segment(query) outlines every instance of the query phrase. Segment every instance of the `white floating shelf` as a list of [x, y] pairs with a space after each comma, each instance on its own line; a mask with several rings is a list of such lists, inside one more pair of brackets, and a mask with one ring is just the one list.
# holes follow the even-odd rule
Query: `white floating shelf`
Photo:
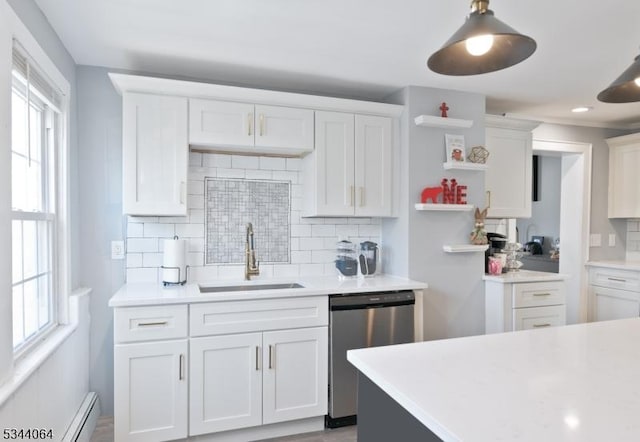
[[458, 163], [450, 162], [443, 163], [443, 168], [446, 170], [456, 169], [461, 170], [475, 170], [482, 171], [487, 170], [488, 166], [487, 164], [476, 163], [466, 162], [456, 162]]
[[474, 205], [464, 204], [437, 204], [429, 203], [425, 204], [417, 203], [415, 205], [415, 209], [421, 211], [470, 211], [474, 209]]
[[448, 253], [466, 253], [483, 252], [488, 249], [489, 245], [475, 245], [465, 244], [463, 245], [443, 245], [443, 250]]
[[426, 127], [449, 128], [470, 128], [473, 124], [473, 120], [466, 120], [433, 116], [427, 115], [418, 115], [414, 120], [416, 125]]

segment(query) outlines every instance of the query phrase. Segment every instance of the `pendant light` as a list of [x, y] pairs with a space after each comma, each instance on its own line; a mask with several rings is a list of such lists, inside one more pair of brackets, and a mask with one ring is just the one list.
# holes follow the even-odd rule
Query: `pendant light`
[[630, 67], [625, 70], [610, 86], [598, 94], [597, 99], [602, 102], [611, 103], [627, 103], [640, 101], [640, 54], [634, 60]]
[[520, 34], [515, 30], [494, 17], [494, 12], [488, 9], [489, 0], [471, 0], [471, 12], [464, 24], [445, 44], [442, 48], [430, 56], [427, 65], [431, 70], [440, 74], [458, 76], [481, 74], [500, 70], [517, 64], [531, 56], [536, 49], [536, 42], [530, 37]]

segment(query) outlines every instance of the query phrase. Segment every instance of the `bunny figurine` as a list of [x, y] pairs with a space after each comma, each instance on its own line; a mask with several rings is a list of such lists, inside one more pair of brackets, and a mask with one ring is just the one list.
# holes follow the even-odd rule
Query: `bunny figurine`
[[483, 245], [488, 244], [488, 239], [486, 233], [484, 229], [484, 220], [487, 215], [488, 208], [485, 208], [481, 213], [477, 207], [475, 210], [475, 226], [473, 231], [470, 236], [471, 244], [476, 245]]

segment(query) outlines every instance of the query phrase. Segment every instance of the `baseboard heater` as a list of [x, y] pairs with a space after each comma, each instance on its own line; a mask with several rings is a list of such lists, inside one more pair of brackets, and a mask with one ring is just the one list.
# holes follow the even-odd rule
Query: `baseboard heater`
[[89, 442], [96, 425], [96, 423], [100, 414], [100, 410], [97, 393], [93, 392], [89, 392], [85, 398], [69, 427], [65, 435], [62, 439], [62, 442]]

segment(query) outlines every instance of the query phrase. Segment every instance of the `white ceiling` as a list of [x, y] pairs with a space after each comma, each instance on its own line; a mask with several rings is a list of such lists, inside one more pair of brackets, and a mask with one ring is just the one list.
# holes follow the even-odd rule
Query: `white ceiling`
[[[640, 103], [608, 104], [597, 102], [596, 96], [630, 65], [640, 50], [640, 0], [492, 0], [490, 6], [497, 18], [537, 41], [538, 49], [527, 61], [502, 71], [470, 77], [447, 77], [429, 71], [425, 62], [462, 24], [469, 10], [470, 0], [71, 0], [35, 0], [78, 64], [102, 66], [173, 76], [189, 77], [217, 82], [295, 91], [304, 91], [375, 100], [408, 85], [415, 85], [475, 92], [487, 95], [487, 110], [492, 113], [516, 114], [551, 121], [610, 127], [640, 127]], [[579, 105], [593, 106], [593, 111], [583, 114], [572, 114], [569, 109]]]

